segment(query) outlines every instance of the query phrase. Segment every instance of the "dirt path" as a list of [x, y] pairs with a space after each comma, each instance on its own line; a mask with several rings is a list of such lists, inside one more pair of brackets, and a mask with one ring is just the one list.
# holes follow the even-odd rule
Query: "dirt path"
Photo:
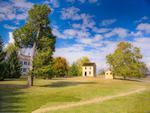
[[121, 93], [116, 95], [103, 97], [99, 97], [92, 99], [84, 101], [77, 102], [75, 103], [71, 103], [63, 105], [53, 106], [52, 107], [40, 108], [32, 112], [33, 113], [45, 113], [49, 111], [52, 111], [62, 109], [68, 108], [75, 107], [79, 106], [84, 105], [95, 103], [98, 103], [108, 100], [118, 97], [126, 96], [131, 94], [138, 93], [139, 93], [145, 90], [147, 88], [141, 88], [139, 89], [127, 92]]

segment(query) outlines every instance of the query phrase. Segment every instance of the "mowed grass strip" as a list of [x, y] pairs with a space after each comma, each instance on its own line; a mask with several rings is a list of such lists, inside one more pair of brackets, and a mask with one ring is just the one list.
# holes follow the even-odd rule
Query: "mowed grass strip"
[[35, 80], [35, 84], [36, 85], [31, 88], [26, 88], [26, 81], [24, 80], [20, 80], [6, 81], [0, 82], [0, 112], [25, 112], [29, 113], [41, 107], [60, 105], [71, 102], [77, 102], [86, 100], [101, 96], [105, 96], [117, 94], [121, 92], [128, 91], [144, 86], [143, 83], [139, 82], [128, 81], [116, 80], [106, 80], [99, 78], [84, 78], [78, 77], [80, 78], [66, 78], [60, 79], [62, 78], [50, 80], [43, 80], [39, 79]]
[[150, 90], [149, 90], [147, 91], [146, 91], [139, 93], [123, 97], [121, 97], [113, 99], [106, 101], [105, 101], [102, 103], [91, 104], [77, 107], [72, 108], [64, 109], [53, 111], [52, 112], [50, 111], [45, 113], [150, 113]]

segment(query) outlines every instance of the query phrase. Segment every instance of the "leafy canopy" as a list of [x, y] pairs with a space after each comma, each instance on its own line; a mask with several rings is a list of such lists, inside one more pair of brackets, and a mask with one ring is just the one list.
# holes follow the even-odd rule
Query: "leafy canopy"
[[63, 77], [63, 76], [67, 75], [69, 66], [68, 67], [68, 63], [66, 59], [62, 57], [57, 57], [53, 59], [53, 70], [55, 75], [59, 77], [59, 76]]
[[29, 10], [28, 15], [28, 19], [25, 25], [19, 29], [15, 30], [13, 34], [17, 46], [22, 47], [32, 47], [33, 49], [33, 64], [32, 75], [45, 76], [49, 75], [51, 73], [51, 69], [52, 55], [54, 51], [55, 47], [55, 40], [56, 40], [55, 36], [53, 36], [50, 26], [49, 15], [51, 11], [49, 7], [46, 5], [35, 5]]
[[78, 75], [80, 75], [81, 77], [82, 73], [82, 65], [85, 63], [89, 63], [90, 61], [88, 57], [85, 56], [81, 58], [76, 61], [76, 62], [78, 69]]
[[141, 78], [139, 77], [144, 77], [145, 73], [147, 72], [147, 68], [145, 63], [143, 62], [142, 61], [142, 56], [140, 52], [140, 49], [136, 47], [134, 47], [131, 43], [125, 42], [121, 42], [117, 45], [117, 49], [116, 49], [113, 54], [110, 54], [106, 56], [107, 62], [110, 66], [110, 67], [112, 70], [114, 75], [119, 76], [123, 76], [124, 78], [129, 77], [136, 77]]
[[79, 72], [78, 68], [76, 64], [77, 63], [73, 63], [69, 68], [68, 75], [71, 76], [78, 76]]

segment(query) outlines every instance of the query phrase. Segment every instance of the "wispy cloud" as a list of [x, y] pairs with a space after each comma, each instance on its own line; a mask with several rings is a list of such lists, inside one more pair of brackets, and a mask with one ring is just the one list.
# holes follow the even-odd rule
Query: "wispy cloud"
[[120, 38], [124, 38], [128, 36], [129, 32], [127, 29], [123, 28], [116, 28], [112, 29], [112, 31], [105, 34], [106, 35], [104, 36], [108, 38], [116, 35]]
[[18, 28], [17, 26], [13, 26], [6, 24], [5, 23], [4, 28], [12, 30], [14, 30]]
[[142, 23], [138, 25], [136, 29], [142, 31], [146, 33], [150, 33], [150, 24], [148, 23]]
[[65, 0], [68, 2], [74, 3], [74, 2], [87, 3], [97, 3], [99, 1], [97, 0]]
[[101, 44], [102, 45], [103, 44], [104, 46], [100, 48], [100, 47], [96, 49], [91, 49], [87, 51], [85, 49], [87, 46], [83, 44], [73, 44], [75, 45], [60, 48], [56, 48], [56, 50], [54, 56], [62, 56], [66, 58], [69, 62], [70, 64], [72, 63], [83, 56], [85, 56], [89, 57], [89, 58], [92, 62], [96, 62], [98, 70], [101, 69], [107, 68], [108, 66], [106, 62], [106, 55], [113, 52], [116, 46], [117, 42], [111, 42], [105, 41], [101, 41], [100, 45]]
[[101, 24], [99, 25], [104, 26], [108, 26], [116, 22], [118, 20], [116, 19], [105, 19], [107, 20], [102, 20]]
[[50, 5], [52, 8], [58, 8], [60, 5], [58, 1], [59, 0], [46, 0], [42, 3]]
[[29, 2], [28, 2], [25, 0], [11, 0], [9, 1], [1, 1], [0, 6], [1, 7], [0, 14], [0, 21], [7, 20], [12, 20], [14, 19], [19, 20], [23, 20], [27, 18], [27, 10], [28, 10], [32, 7], [33, 3]]

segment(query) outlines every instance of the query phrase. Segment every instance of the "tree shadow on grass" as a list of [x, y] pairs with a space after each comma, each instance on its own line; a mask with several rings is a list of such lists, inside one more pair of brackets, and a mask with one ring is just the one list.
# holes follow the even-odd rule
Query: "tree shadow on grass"
[[24, 104], [23, 106], [24, 102], [23, 104], [24, 101], [22, 97], [19, 95], [21, 95], [24, 93], [20, 90], [27, 87], [24, 85], [7, 84], [0, 84], [0, 113], [7, 113], [9, 112], [20, 113], [24, 112], [24, 106], [23, 108]]
[[131, 78], [125, 78], [127, 79], [121, 78], [114, 78], [117, 80], [121, 80], [128, 81], [141, 82], [143, 81], [141, 79]]
[[96, 84], [96, 82], [80, 82], [66, 81], [58, 81], [56, 82], [52, 82], [51, 84], [40, 86], [43, 87], [57, 87], [55, 88], [59, 87], [63, 87], [74, 86], [84, 84]]

